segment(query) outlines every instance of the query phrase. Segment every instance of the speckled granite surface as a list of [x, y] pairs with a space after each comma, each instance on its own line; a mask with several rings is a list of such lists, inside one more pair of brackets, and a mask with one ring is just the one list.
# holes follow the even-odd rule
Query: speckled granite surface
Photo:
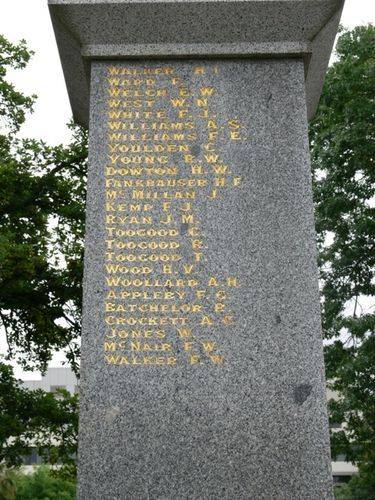
[[[124, 499], [255, 499], [316, 500], [332, 498], [317, 277], [313, 212], [309, 162], [303, 61], [296, 58], [234, 61], [94, 62], [91, 74], [90, 162], [88, 179], [87, 224], [85, 265], [79, 465], [79, 500]], [[197, 95], [202, 87], [215, 87], [216, 93], [209, 102], [210, 115], [218, 124], [217, 146], [223, 165], [229, 166], [228, 179], [241, 178], [240, 184], [230, 189], [221, 189], [218, 199], [208, 200], [215, 176], [205, 158], [207, 119], [196, 119], [196, 139], [188, 143], [197, 165], [202, 165], [209, 183], [199, 189], [193, 203], [204, 239], [204, 259], [196, 267], [200, 288], [205, 288], [211, 276], [216, 276], [221, 284], [230, 276], [236, 276], [239, 283], [228, 292], [226, 306], [235, 320], [229, 324], [201, 325], [201, 315], [189, 315], [194, 334], [215, 340], [224, 361], [218, 364], [186, 362], [183, 343], [172, 346], [183, 361], [175, 366], [120, 366], [106, 364], [104, 358], [106, 284], [105, 259], [107, 233], [105, 227], [106, 175], [108, 164], [108, 67], [139, 69], [170, 67], [192, 94]], [[186, 262], [193, 252], [185, 240], [189, 225], [179, 225], [179, 250]], [[178, 168], [178, 177], [191, 177], [191, 167], [180, 153], [173, 153], [173, 162]], [[166, 113], [166, 121], [176, 121], [169, 94], [158, 101], [158, 108]], [[239, 120], [242, 140], [229, 140], [227, 119]], [[170, 77], [161, 75], [157, 85], [175, 93]], [[162, 214], [162, 201], [156, 200], [152, 214], [158, 222]], [[198, 65], [206, 69], [205, 75], [193, 78], [193, 68]], [[163, 279], [161, 265], [154, 267], [153, 278]], [[193, 303], [195, 290], [185, 289], [189, 303]], [[177, 218], [179, 205], [171, 204], [171, 215]], [[213, 303], [203, 298], [199, 302], [209, 309]], [[177, 330], [167, 326], [168, 336]], [[211, 70], [219, 68], [219, 77]]]
[[89, 61], [101, 59], [215, 57], [254, 57], [297, 56], [304, 59], [307, 108], [309, 119], [314, 114], [319, 98], [336, 33], [344, 0], [182, 0], [48, 0], [49, 7], [63, 67], [74, 118], [79, 123], [87, 127], [89, 114]]

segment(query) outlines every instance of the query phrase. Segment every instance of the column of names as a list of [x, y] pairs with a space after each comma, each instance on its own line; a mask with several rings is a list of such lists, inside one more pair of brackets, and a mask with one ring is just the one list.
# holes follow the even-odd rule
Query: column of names
[[[107, 76], [108, 160], [105, 166], [106, 226], [105, 258], [106, 286], [105, 314], [106, 332], [103, 355], [106, 363], [125, 367], [164, 366], [174, 367], [190, 365], [219, 366], [227, 361], [220, 343], [223, 327], [232, 335], [236, 319], [228, 303], [233, 289], [241, 286], [240, 279], [233, 275], [224, 275], [219, 268], [215, 273], [208, 265], [210, 254], [216, 251], [207, 244], [207, 232], [210, 228], [203, 224], [202, 206], [217, 209], [218, 201], [230, 191], [242, 188], [237, 166], [225, 162], [220, 147], [222, 139], [235, 143], [244, 140], [243, 127], [237, 117], [220, 118], [215, 112], [215, 103], [220, 97], [217, 87], [210, 83], [221, 76], [217, 66], [185, 65], [183, 70], [173, 65], [156, 65], [145, 67], [138, 65], [114, 65], [109, 67]], [[204, 84], [209, 72], [210, 85]]]

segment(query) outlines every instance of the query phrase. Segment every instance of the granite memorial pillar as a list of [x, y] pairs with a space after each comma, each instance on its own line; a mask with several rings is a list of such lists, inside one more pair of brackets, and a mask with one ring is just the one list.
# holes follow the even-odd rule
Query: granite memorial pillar
[[317, 105], [343, 2], [339, 0], [159, 1], [118, 1], [49, 0], [50, 9], [75, 121], [90, 129], [85, 260], [79, 460], [79, 500], [128, 499], [332, 499], [313, 211], [307, 131], [307, 122]]

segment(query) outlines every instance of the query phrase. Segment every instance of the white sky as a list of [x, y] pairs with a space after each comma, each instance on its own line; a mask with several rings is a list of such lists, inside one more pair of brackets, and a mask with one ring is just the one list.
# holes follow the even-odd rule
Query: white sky
[[[30, 47], [35, 51], [35, 55], [26, 70], [21, 70], [11, 76], [20, 89], [29, 94], [36, 93], [38, 97], [34, 112], [22, 129], [22, 135], [30, 137], [42, 138], [51, 143], [65, 142], [70, 137], [65, 125], [70, 119], [71, 113], [63, 76], [47, 6], [47, 0], [0, 0], [0, 32], [14, 43], [24, 37]], [[351, 28], [357, 25], [375, 22], [375, 0], [346, 0], [341, 23], [345, 26]]]
[[[25, 38], [29, 47], [36, 52], [27, 69], [11, 73], [12, 79], [19, 89], [28, 94], [38, 94], [34, 112], [28, 119], [21, 131], [22, 136], [29, 137], [42, 138], [51, 144], [69, 141], [70, 134], [65, 124], [71, 119], [71, 112], [52, 27], [47, 6], [47, 0], [0, 0], [0, 33], [13, 42]], [[345, 27], [352, 28], [360, 24], [375, 23], [375, 0], [346, 0], [341, 22]], [[0, 352], [5, 352], [4, 342], [0, 340]], [[56, 356], [52, 365], [59, 364], [60, 356]], [[24, 375], [18, 368], [16, 372], [17, 376]], [[34, 378], [29, 374], [24, 378]]]

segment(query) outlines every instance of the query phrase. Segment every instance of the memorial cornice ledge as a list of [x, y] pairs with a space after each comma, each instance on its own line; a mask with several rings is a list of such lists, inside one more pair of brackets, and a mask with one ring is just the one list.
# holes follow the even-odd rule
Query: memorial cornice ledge
[[77, 123], [87, 127], [89, 114], [89, 84], [90, 62], [94, 60], [192, 58], [239, 58], [299, 57], [303, 59], [305, 66], [306, 95], [308, 118], [312, 117], [317, 106], [343, 6], [345, 0], [244, 0], [240, 1], [212, 0], [59, 0], [48, 0], [52, 20], [74, 118]]

